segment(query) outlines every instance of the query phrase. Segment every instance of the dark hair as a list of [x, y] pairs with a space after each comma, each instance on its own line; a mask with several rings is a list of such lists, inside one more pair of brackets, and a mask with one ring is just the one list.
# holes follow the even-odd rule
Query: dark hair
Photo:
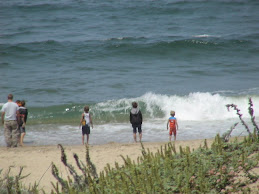
[[26, 104], [24, 100], [21, 101], [21, 106], [25, 106], [25, 104]]
[[13, 99], [13, 95], [11, 94], [8, 95], [8, 100], [12, 100]]
[[89, 106], [85, 106], [84, 109], [85, 112], [88, 112], [89, 110]]
[[137, 108], [138, 107], [138, 103], [136, 102], [132, 102], [132, 106], [133, 108]]

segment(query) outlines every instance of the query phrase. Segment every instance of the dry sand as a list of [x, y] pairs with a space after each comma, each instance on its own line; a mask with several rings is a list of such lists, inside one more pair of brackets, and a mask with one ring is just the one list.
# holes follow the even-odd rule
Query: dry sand
[[[26, 146], [24, 147], [12, 148], [0, 147], [0, 169], [3, 169], [2, 176], [7, 172], [9, 166], [13, 166], [11, 171], [13, 175], [17, 175], [19, 171], [20, 167], [24, 167], [23, 175], [30, 174], [27, 178], [23, 179], [23, 183], [27, 186], [35, 182], [39, 183], [39, 187], [44, 189], [48, 194], [52, 188], [51, 181], [56, 183], [56, 181], [51, 173], [51, 163], [53, 162], [58, 168], [62, 177], [68, 177], [69, 173], [62, 163], [60, 159], [61, 155], [60, 149], [56, 146]], [[90, 157], [92, 161], [96, 166], [98, 172], [102, 171], [108, 162], [113, 167], [116, 160], [119, 164], [123, 164], [123, 161], [120, 155], [127, 156], [127, 155], [132, 159], [137, 159], [137, 157], [141, 155], [141, 145], [138, 143], [125, 144], [121, 143], [114, 143], [112, 142], [107, 144], [101, 145], [89, 145]], [[73, 157], [73, 153], [77, 153], [81, 161], [85, 162], [85, 146], [81, 145], [64, 145], [65, 151], [67, 156], [68, 162], [76, 166]], [[195, 149], [204, 144], [204, 140], [194, 140], [190, 141], [176, 141], [175, 145], [178, 150], [180, 145], [183, 147], [189, 146], [191, 149]], [[155, 143], [145, 142], [144, 145], [145, 148], [155, 152], [163, 145], [167, 142], [163, 142]], [[208, 145], [210, 146], [213, 140], [207, 140]]]

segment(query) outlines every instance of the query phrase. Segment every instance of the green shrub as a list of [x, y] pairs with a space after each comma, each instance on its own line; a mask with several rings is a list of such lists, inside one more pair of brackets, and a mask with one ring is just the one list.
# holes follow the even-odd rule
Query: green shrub
[[[24, 176], [22, 176], [23, 167], [20, 167], [20, 170], [18, 174], [19, 175], [13, 176], [10, 175], [12, 166], [11, 168], [10, 166], [6, 174], [0, 177], [2, 177], [0, 180], [0, 193], [3, 194], [11, 194], [15, 193], [20, 194], [34, 193], [35, 194], [39, 193], [39, 190], [37, 189], [38, 185], [36, 183], [28, 188], [27, 188], [21, 184], [21, 180], [29, 176], [29, 174]], [[0, 170], [0, 176], [3, 172], [3, 170]]]
[[[249, 171], [257, 165], [257, 159], [248, 157], [253, 153], [258, 152], [258, 140], [251, 137], [245, 138], [243, 142], [225, 143], [217, 134], [210, 150], [207, 146], [205, 140], [204, 147], [191, 152], [189, 147], [184, 148], [180, 147], [179, 153], [177, 153], [174, 144], [170, 143], [164, 145], [155, 153], [146, 150], [142, 143], [142, 156], [138, 158], [136, 162], [127, 157], [121, 156], [124, 162], [121, 167], [116, 162], [114, 169], [108, 164], [98, 177], [95, 170], [90, 161], [88, 146], [86, 147], [87, 159], [83, 169], [78, 166], [82, 173], [81, 176], [77, 174], [72, 166], [63, 161], [66, 157], [63, 147], [60, 145], [62, 153], [62, 161], [68, 168], [72, 176], [69, 181], [64, 180], [59, 177], [57, 179], [61, 186], [61, 190], [55, 185], [55, 192], [74, 193], [157, 193], [216, 193], [224, 191], [234, 192], [241, 191], [246, 184], [254, 182], [258, 179], [258, 175], [251, 174]], [[235, 177], [240, 171], [244, 171], [246, 179], [242, 182], [235, 182]], [[54, 173], [55, 178], [58, 175]]]

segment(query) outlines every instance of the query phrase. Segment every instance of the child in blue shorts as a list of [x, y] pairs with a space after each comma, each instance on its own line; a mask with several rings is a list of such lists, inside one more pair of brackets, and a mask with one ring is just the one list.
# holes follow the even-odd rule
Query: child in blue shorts
[[81, 126], [82, 124], [82, 143], [84, 146], [84, 138], [86, 134], [87, 140], [87, 146], [89, 143], [90, 128], [90, 124], [93, 129], [93, 124], [91, 116], [89, 112], [89, 106], [85, 106], [84, 109], [84, 114], [83, 112], [81, 117], [80, 124]]

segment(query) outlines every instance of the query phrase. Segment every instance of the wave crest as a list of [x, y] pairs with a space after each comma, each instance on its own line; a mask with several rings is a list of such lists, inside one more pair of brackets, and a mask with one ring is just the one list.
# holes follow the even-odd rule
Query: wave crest
[[[143, 95], [143, 96], [136, 98], [115, 100], [99, 103], [94, 107], [95, 111], [102, 112], [103, 114], [110, 115], [115, 118], [117, 114], [122, 114], [120, 115], [128, 114], [131, 107], [131, 102], [136, 100], [139, 104], [140, 108], [147, 119], [165, 118], [169, 117], [170, 110], [176, 110], [176, 117], [182, 120], [194, 121], [211, 120], [224, 120], [232, 118], [237, 118], [235, 111], [228, 111], [226, 107], [227, 104], [236, 104], [241, 110], [244, 117], [250, 117], [247, 111], [248, 103], [248, 96], [230, 97], [219, 95], [221, 94], [203, 93], [197, 92], [184, 96], [155, 94], [150, 92]], [[254, 104], [254, 107], [258, 107], [259, 103], [259, 96], [254, 96], [253, 100]], [[259, 110], [255, 110], [255, 115], [259, 116]]]
[[[134, 100], [138, 103], [143, 115], [145, 123], [166, 122], [171, 110], [176, 111], [176, 116], [178, 120], [183, 121], [205, 122], [214, 121], [226, 121], [238, 118], [236, 111], [232, 110], [228, 111], [226, 107], [227, 104], [236, 104], [245, 118], [251, 118], [247, 110], [248, 106], [248, 96], [225, 96], [219, 93], [211, 94], [213, 93], [203, 93], [199, 92], [191, 93], [185, 96], [157, 94], [150, 92], [139, 97], [133, 98], [126, 98], [115, 100], [110, 100], [98, 103], [90, 104], [90, 112], [92, 113], [95, 123], [99, 125], [109, 123], [129, 123], [129, 115], [131, 108], [131, 104]], [[58, 123], [77, 124], [85, 104], [71, 104], [69, 105], [64, 105], [45, 107], [43, 112], [41, 107], [30, 107], [30, 123]], [[254, 106], [254, 115], [259, 118], [259, 109], [255, 109], [259, 106], [259, 95], [253, 95], [252, 98]]]

